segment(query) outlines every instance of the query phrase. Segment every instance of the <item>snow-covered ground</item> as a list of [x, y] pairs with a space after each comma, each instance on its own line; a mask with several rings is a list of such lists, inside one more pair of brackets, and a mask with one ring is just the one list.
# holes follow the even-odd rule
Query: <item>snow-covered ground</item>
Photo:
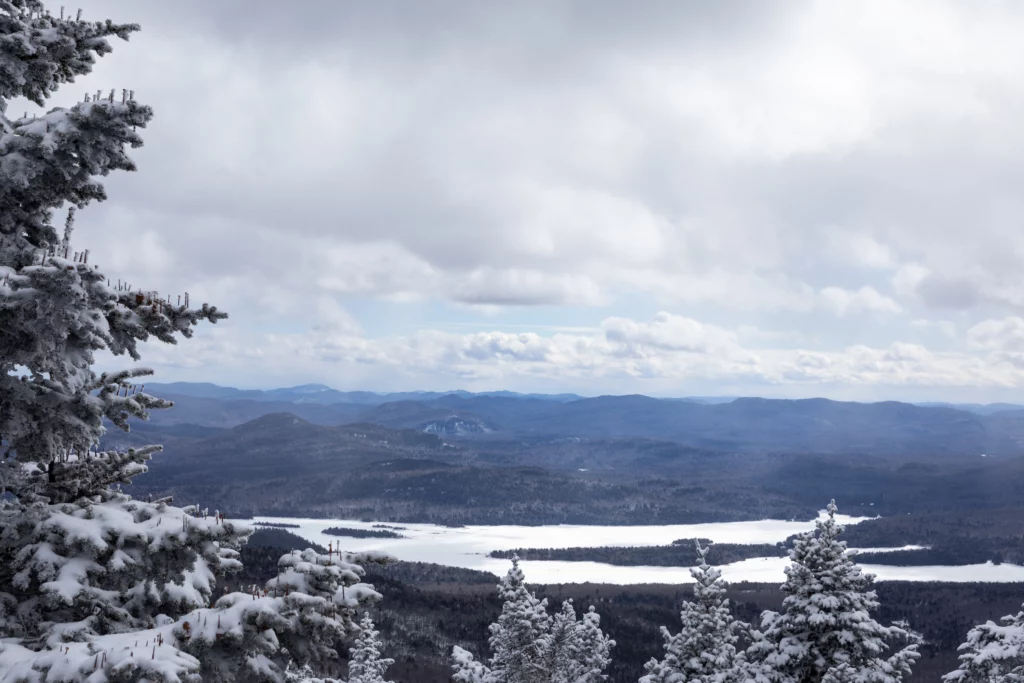
[[[373, 530], [374, 523], [354, 521], [259, 517], [252, 521], [299, 524], [288, 530], [306, 539], [325, 546], [330, 543], [349, 551], [382, 550], [402, 560], [425, 562], [488, 571], [501, 575], [507, 570], [508, 561], [486, 557], [490, 551], [520, 548], [544, 548], [666, 545], [679, 538], [707, 538], [720, 543], [777, 543], [794, 534], [813, 528], [813, 523], [774, 520], [686, 525], [640, 526], [602, 526], [558, 525], [538, 527], [520, 526], [471, 526], [454, 528], [425, 524], [397, 524], [402, 539], [360, 539], [325, 535], [323, 529], [334, 526]], [[589, 582], [619, 584], [690, 582], [688, 567], [617, 566], [595, 562], [524, 561], [522, 565], [530, 582], [546, 584]], [[864, 565], [866, 571], [876, 574], [880, 580], [1024, 582], [1024, 566], [986, 564], [954, 567], [940, 566], [904, 567]], [[731, 581], [782, 582], [787, 558], [754, 558], [722, 567], [724, 577]], [[866, 519], [837, 515], [837, 520], [846, 526]]]

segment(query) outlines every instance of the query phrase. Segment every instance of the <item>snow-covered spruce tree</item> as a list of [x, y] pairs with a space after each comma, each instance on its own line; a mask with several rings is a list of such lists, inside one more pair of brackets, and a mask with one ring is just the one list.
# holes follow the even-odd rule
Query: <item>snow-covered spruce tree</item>
[[1003, 617], [999, 624], [989, 621], [970, 630], [965, 641], [959, 648], [962, 653], [959, 658], [961, 662], [960, 667], [942, 678], [949, 683], [1024, 683], [1024, 610], [1016, 614]]
[[[281, 681], [286, 663], [331, 656], [334, 640], [354, 627], [350, 614], [360, 603], [380, 597], [358, 581], [362, 571], [351, 556], [288, 556], [280, 579], [270, 590], [224, 596], [210, 609], [216, 577], [239, 567], [237, 549], [250, 530], [194, 507], [174, 508], [167, 501], [136, 501], [114, 489], [143, 471], [156, 446], [119, 453], [97, 451], [104, 418], [127, 430], [129, 417], [145, 418], [148, 410], [171, 405], [147, 395], [131, 382], [146, 370], [96, 375], [92, 355], [101, 349], [138, 359], [137, 343], [153, 338], [171, 344], [202, 321], [215, 322], [226, 315], [205, 304], [199, 308], [107, 280], [84, 251], [71, 247], [73, 210], [106, 198], [98, 177], [135, 167], [125, 150], [143, 144], [137, 130], [145, 127], [153, 112], [126, 92], [91, 95], [75, 106], [15, 120], [6, 115], [11, 100], [22, 96], [42, 106], [57, 87], [91, 71], [95, 58], [111, 51], [109, 36], [127, 39], [139, 26], [50, 15], [38, 0], [0, 0], [0, 682], [186, 681], [251, 680]], [[53, 225], [54, 212], [66, 205], [70, 210], [63, 232]]]
[[313, 669], [308, 663], [298, 667], [294, 662], [290, 662], [285, 671], [285, 683], [344, 683], [346, 682], [334, 678], [318, 676]]
[[454, 680], [466, 683], [525, 683], [539, 679], [545, 648], [544, 638], [550, 630], [550, 618], [547, 613], [547, 600], [539, 600], [527, 589], [523, 572], [519, 566], [519, 558], [514, 556], [510, 570], [497, 586], [499, 596], [505, 600], [498, 621], [490, 626], [489, 644], [493, 653], [489, 667], [481, 667], [472, 658], [469, 652], [456, 647], [454, 653], [456, 674]]
[[761, 632], [752, 632], [754, 641], [747, 650], [747, 659], [753, 664], [747, 674], [753, 680], [789, 683], [898, 683], [910, 675], [913, 662], [918, 658], [917, 645], [913, 643], [884, 658], [892, 642], [912, 639], [908, 632], [896, 625], [883, 627], [869, 614], [878, 608], [877, 595], [871, 588], [875, 577], [863, 573], [846, 551], [846, 543], [837, 539], [843, 529], [835, 520], [836, 506], [833, 500], [827, 508], [827, 519], [816, 522], [816, 529], [798, 537], [790, 554], [792, 564], [786, 569], [787, 579], [781, 588], [786, 595], [783, 614], [767, 611], [762, 614]]
[[568, 683], [598, 681], [605, 680], [603, 672], [611, 662], [610, 652], [615, 643], [605, 635], [600, 627], [600, 618], [592, 605], [579, 621], [571, 599], [563, 602], [561, 611], [552, 617], [548, 634], [543, 638], [544, 654], [541, 677], [535, 680], [550, 681], [554, 683]]
[[693, 602], [684, 602], [681, 611], [682, 630], [673, 636], [667, 628], [662, 627], [665, 655], [661, 660], [652, 659], [645, 667], [646, 675], [640, 679], [642, 683], [678, 683], [689, 682], [712, 683], [727, 683], [744, 680], [745, 664], [743, 653], [737, 651], [736, 646], [741, 633], [749, 630], [749, 626], [738, 621], [732, 615], [719, 570], [708, 565], [706, 559], [708, 548], [702, 548], [698, 540], [696, 549], [699, 565], [689, 571], [695, 580]]
[[348, 683], [392, 683], [384, 678], [384, 672], [394, 663], [393, 659], [380, 657], [383, 646], [379, 634], [369, 613], [365, 613], [359, 624], [360, 630], [353, 646], [350, 650]]
[[[600, 629], [600, 616], [592, 605], [583, 615], [575, 629], [575, 642], [564, 658], [566, 675], [561, 678], [556, 676], [551, 679], [556, 683], [593, 683], [607, 679], [603, 672], [611, 664], [611, 650], [616, 643]], [[563, 604], [563, 611], [567, 604], [571, 605], [571, 600]]]
[[505, 601], [498, 621], [490, 626], [491, 635], [489, 641], [493, 656], [487, 664], [480, 663], [466, 650], [455, 646], [453, 653], [454, 680], [458, 683], [596, 683], [605, 679], [603, 672], [610, 662], [610, 651], [615, 643], [600, 630], [600, 619], [593, 607], [579, 621], [571, 601], [564, 602], [560, 613], [552, 617], [547, 614], [547, 600], [539, 600], [526, 587], [518, 557], [513, 557], [511, 569], [497, 586], [499, 594]]

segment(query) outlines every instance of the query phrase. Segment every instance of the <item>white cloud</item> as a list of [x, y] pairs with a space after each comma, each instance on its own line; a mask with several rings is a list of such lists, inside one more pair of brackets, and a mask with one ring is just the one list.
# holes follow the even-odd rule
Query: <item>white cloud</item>
[[943, 320], [914, 319], [910, 322], [913, 327], [925, 330], [933, 330], [937, 331], [945, 337], [952, 339], [957, 338], [958, 330], [956, 325], [953, 321]]
[[832, 261], [840, 264], [866, 268], [883, 269], [891, 269], [894, 265], [894, 258], [889, 247], [877, 241], [873, 235], [863, 232], [840, 228], [834, 226], [825, 230], [826, 244], [826, 252]]
[[316, 299], [316, 325], [312, 328], [314, 332], [325, 332], [331, 334], [354, 335], [362, 335], [364, 332], [357, 320], [332, 297], [321, 295]]
[[644, 353], [645, 348], [660, 351], [724, 355], [735, 351], [738, 347], [736, 335], [714, 326], [704, 324], [692, 319], [661, 312], [648, 322], [640, 322], [623, 318], [610, 318], [603, 321], [602, 326], [605, 338], [613, 344], [634, 353]]
[[975, 348], [995, 352], [1010, 352], [1017, 353], [1024, 352], [1024, 319], [1014, 316], [1001, 319], [991, 319], [983, 321], [971, 327], [967, 332], [969, 343]]
[[[963, 356], [897, 361], [883, 357], [902, 339], [933, 349], [957, 348], [956, 325], [986, 342], [985, 321], [1024, 313], [1021, 176], [1022, 10], [1011, 4], [936, 2], [788, 3], [658, 3], [639, 13], [606, 3], [419, 4], [399, 17], [376, 4], [311, 2], [301, 10], [265, 0], [134, 4], [88, 0], [85, 15], [140, 21], [145, 30], [53, 100], [56, 105], [77, 100], [79, 92], [128, 83], [157, 113], [136, 156], [141, 172], [108, 179], [110, 202], [82, 213], [76, 238], [114, 278], [219, 304], [232, 313], [229, 336], [212, 335], [240, 355], [243, 338], [258, 339], [263, 371], [286, 376], [292, 355], [304, 363], [353, 362], [351, 377], [412, 382], [404, 363], [496, 381], [513, 367], [587, 368], [573, 380], [584, 383], [603, 368], [632, 377], [753, 376], [770, 383], [810, 376], [861, 385], [877, 365], [919, 382], [958, 381], [982, 347], [961, 349]], [[572, 320], [632, 319], [637, 301], [687, 316], [618, 324], [631, 345], [609, 340], [607, 333], [546, 336], [547, 309], [560, 306]], [[446, 337], [428, 311], [455, 309], [463, 321], [521, 325], [513, 338]], [[358, 331], [375, 302], [409, 306], [410, 315], [394, 314], [387, 337]], [[797, 343], [808, 347], [803, 358], [779, 355]], [[321, 340], [316, 329], [335, 326], [345, 334]], [[360, 313], [355, 319], [323, 302], [336, 301]], [[697, 363], [685, 348], [716, 349]], [[305, 330], [280, 334], [270, 344], [263, 329]]]
[[922, 264], [915, 262], [909, 262], [902, 265], [892, 277], [892, 285], [894, 290], [901, 299], [915, 300], [919, 297], [917, 289], [921, 282], [930, 274], [930, 270]]
[[[646, 322], [619, 317], [604, 319], [598, 331], [558, 332], [547, 336], [529, 332], [486, 331], [459, 333], [424, 330], [405, 336], [367, 338], [335, 305], [322, 301], [321, 305], [339, 324], [296, 333], [247, 336], [222, 325], [196, 336], [186, 355], [149, 345], [146, 362], [183, 377], [198, 378], [213, 368], [227, 376], [244, 377], [256, 363], [266, 371], [264, 384], [292, 380], [316, 380], [343, 387], [400, 388], [403, 382], [416, 382], [421, 388], [450, 389], [459, 381], [477, 389], [539, 386], [616, 391], [659, 391], [682, 395], [696, 387], [712, 386], [742, 388], [798, 387], [803, 393], [818, 393], [838, 386], [870, 388], [877, 391], [941, 389], [1024, 389], [1024, 319], [993, 321], [974, 327], [969, 334], [975, 351], [938, 352], [916, 343], [896, 342], [880, 348], [859, 344], [836, 350], [744, 346], [733, 331], [663, 311]], [[121, 365], [108, 359], [103, 362], [113, 368]]]
[[869, 286], [864, 286], [855, 291], [850, 291], [837, 287], [831, 286], [821, 290], [820, 295], [823, 307], [841, 317], [852, 313], [885, 313], [894, 314], [901, 313], [903, 309], [898, 303]]

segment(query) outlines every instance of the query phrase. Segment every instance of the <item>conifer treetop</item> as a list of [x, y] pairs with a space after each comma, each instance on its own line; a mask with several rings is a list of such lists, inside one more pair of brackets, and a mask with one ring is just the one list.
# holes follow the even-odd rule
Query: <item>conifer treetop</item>
[[487, 664], [477, 661], [471, 653], [457, 646], [453, 648], [453, 680], [457, 683], [598, 683], [606, 679], [603, 672], [610, 663], [610, 652], [615, 643], [600, 630], [600, 618], [592, 606], [579, 621], [571, 600], [564, 601], [560, 612], [552, 617], [546, 613], [547, 601], [538, 599], [527, 590], [518, 557], [514, 557], [509, 571], [497, 586], [499, 593], [505, 600], [499, 620], [490, 626], [492, 656]]
[[960, 645], [959, 668], [943, 676], [945, 683], [1018, 683], [1024, 680], [1024, 610], [1014, 615], [1004, 616], [998, 624], [992, 621], [981, 624], [970, 630], [964, 643]]
[[133, 32], [140, 30], [139, 24], [117, 24], [110, 21], [84, 21], [80, 13], [64, 16], [63, 8], [58, 16], [51, 14], [41, 0], [0, 0], [0, 102], [22, 96], [41, 106], [58, 85], [74, 81], [77, 76], [88, 74], [95, 65], [95, 58], [111, 52], [112, 48], [106, 38], [112, 35], [127, 41]]
[[349, 674], [348, 683], [393, 683], [386, 680], [384, 676], [385, 671], [394, 663], [393, 659], [381, 657], [383, 646], [380, 636], [369, 613], [365, 611], [359, 623], [359, 633], [350, 652]]
[[[102, 418], [126, 430], [129, 417], [145, 419], [149, 409], [169, 407], [170, 403], [147, 395], [131, 380], [150, 373], [145, 368], [97, 376], [92, 369], [95, 351], [104, 350], [139, 360], [138, 344], [153, 338], [168, 344], [189, 336], [200, 321], [216, 322], [227, 316], [212, 306], [192, 307], [188, 299], [145, 290], [103, 274], [85, 249], [71, 245], [73, 210], [107, 198], [100, 178], [114, 171], [134, 171], [136, 167], [127, 151], [142, 145], [140, 132], [152, 118], [152, 110], [127, 90], [91, 93], [70, 108], [55, 108], [41, 115], [12, 120], [5, 115], [7, 100], [21, 95], [41, 104], [57, 87], [91, 71], [97, 57], [111, 52], [108, 36], [127, 39], [139, 26], [48, 14], [39, 0], [0, 0], [0, 469], [9, 466], [12, 454], [20, 464], [36, 464], [40, 469], [0, 472], [0, 486], [17, 496], [39, 495], [58, 502], [68, 500], [68, 486], [62, 487], [52, 466], [88, 460], [103, 433]], [[70, 210], [62, 232], [54, 223], [54, 212], [64, 206]], [[114, 479], [120, 482], [140, 471], [137, 462]], [[112, 480], [90, 472], [81, 481]], [[77, 464], [63, 473], [90, 470], [89, 466]]]
[[709, 566], [706, 557], [710, 547], [702, 547], [697, 540], [695, 546], [698, 565], [689, 570], [695, 581], [693, 589], [695, 601], [683, 603], [680, 614], [682, 627], [679, 633], [673, 635], [665, 626], [661, 629], [664, 640], [665, 657], [661, 660], [652, 659], [645, 667], [647, 674], [641, 679], [641, 683], [673, 683], [684, 681], [724, 683], [743, 680], [744, 660], [742, 653], [738, 653], [736, 647], [740, 634], [748, 630], [749, 626], [736, 620], [732, 615], [719, 569]]
[[[108, 36], [128, 37], [138, 26], [49, 15], [38, 0], [0, 0], [0, 683], [284, 683], [290, 662], [302, 666], [337, 657], [336, 642], [356, 631], [355, 612], [381, 596], [361, 580], [363, 556], [305, 551], [283, 556], [277, 579], [246, 592], [216, 594], [215, 580], [239, 567], [238, 550], [252, 529], [199, 506], [173, 507], [170, 500], [135, 501], [119, 489], [144, 470], [156, 445], [120, 453], [98, 450], [104, 418], [121, 427], [171, 403], [148, 395], [137, 380], [151, 372], [140, 368], [101, 374], [94, 371], [94, 352], [104, 350], [139, 360], [139, 343], [155, 339], [169, 344], [190, 336], [198, 323], [227, 317], [215, 307], [143, 288], [103, 274], [83, 246], [72, 244], [73, 210], [106, 198], [101, 177], [136, 168], [128, 152], [142, 144], [141, 134], [153, 113], [127, 90], [90, 93], [75, 105], [13, 120], [6, 115], [9, 99], [21, 95], [42, 104], [58, 86], [90, 71], [96, 58], [110, 52]], [[55, 212], [67, 208], [70, 213], [62, 228], [55, 224]]]
[[798, 537], [790, 554], [792, 563], [786, 570], [787, 579], [780, 589], [786, 594], [783, 614], [767, 611], [762, 614], [762, 633], [753, 634], [754, 641], [747, 653], [749, 659], [765, 666], [761, 673], [769, 680], [807, 682], [870, 681], [874, 683], [897, 683], [910, 674], [911, 666], [918, 656], [916, 643], [911, 643], [884, 660], [883, 656], [892, 642], [913, 639], [907, 631], [895, 625], [885, 626], [877, 622], [870, 613], [878, 609], [877, 593], [871, 590], [875, 576], [863, 572], [846, 551], [846, 543], [838, 538], [844, 528], [835, 521], [837, 507], [834, 500], [828, 505], [826, 518], [816, 522], [816, 528]]
[[540, 600], [528, 590], [518, 557], [513, 557], [512, 566], [497, 586], [499, 594], [505, 601], [497, 623], [490, 625], [491, 634], [489, 641], [492, 652], [491, 668], [505, 671], [509, 683], [528, 682], [536, 664], [541, 657], [542, 637], [550, 627], [550, 618], [546, 611], [547, 599]]

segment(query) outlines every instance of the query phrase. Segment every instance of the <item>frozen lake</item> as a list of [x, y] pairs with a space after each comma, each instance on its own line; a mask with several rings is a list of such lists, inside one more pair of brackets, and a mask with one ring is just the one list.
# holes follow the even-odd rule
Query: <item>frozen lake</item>
[[[374, 523], [345, 520], [335, 520], [258, 517], [252, 521], [300, 525], [287, 531], [324, 546], [331, 542], [348, 551], [379, 550], [387, 552], [401, 560], [425, 562], [488, 571], [501, 576], [507, 571], [509, 561], [486, 557], [490, 551], [520, 548], [545, 548], [667, 545], [679, 538], [708, 538], [715, 542], [747, 544], [781, 542], [791, 535], [812, 529], [814, 523], [773, 520], [685, 525], [638, 526], [600, 526], [560, 525], [536, 527], [518, 526], [471, 526], [452, 528], [427, 524], [396, 524], [406, 539], [362, 539], [330, 536], [322, 533], [325, 528], [336, 526], [372, 530]], [[522, 566], [530, 583], [547, 584], [595, 582], [625, 585], [643, 583], [686, 583], [691, 581], [687, 567], [618, 566], [595, 562], [523, 561]], [[945, 566], [903, 567], [864, 565], [864, 570], [877, 575], [878, 580], [1024, 582], [1024, 566], [986, 564], [953, 567]], [[754, 558], [722, 566], [723, 576], [729, 581], [782, 582], [788, 558]], [[845, 525], [855, 524], [866, 519], [837, 515], [837, 521]]]

